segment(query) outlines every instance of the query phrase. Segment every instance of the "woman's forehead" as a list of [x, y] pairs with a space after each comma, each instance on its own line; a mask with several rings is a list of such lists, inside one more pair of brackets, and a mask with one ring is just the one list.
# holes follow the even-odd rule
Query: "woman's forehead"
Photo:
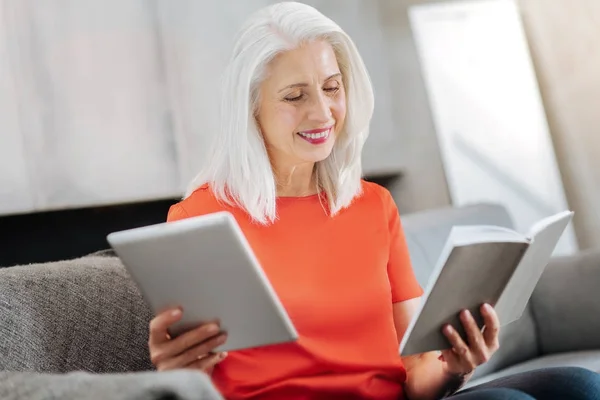
[[322, 41], [308, 43], [295, 49], [284, 52], [277, 56], [270, 64], [268, 78], [274, 84], [280, 86], [292, 85], [297, 83], [312, 84], [323, 81], [340, 72], [335, 53], [329, 43]]

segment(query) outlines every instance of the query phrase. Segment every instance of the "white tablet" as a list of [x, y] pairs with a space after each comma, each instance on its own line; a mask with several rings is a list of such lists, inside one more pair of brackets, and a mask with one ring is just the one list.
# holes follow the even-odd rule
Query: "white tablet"
[[295, 328], [262, 269], [234, 217], [228, 211], [211, 214], [112, 233], [107, 236], [108, 242], [118, 255], [153, 311], [157, 313], [169, 307], [183, 306], [183, 318], [170, 329], [170, 335], [176, 336], [206, 321], [219, 320], [222, 330], [228, 333], [227, 342], [214, 351], [229, 351], [294, 341], [298, 338]]

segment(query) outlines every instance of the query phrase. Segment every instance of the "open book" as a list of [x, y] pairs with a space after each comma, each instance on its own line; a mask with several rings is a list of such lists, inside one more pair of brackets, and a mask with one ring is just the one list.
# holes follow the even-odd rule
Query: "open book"
[[402, 356], [450, 348], [450, 344], [442, 332], [442, 327], [449, 322], [465, 338], [465, 333], [458, 316], [461, 309], [468, 309], [473, 315], [479, 326], [483, 329], [483, 322], [479, 309], [484, 302], [495, 307], [502, 327], [520, 318], [560, 238], [573, 216], [573, 212], [565, 211], [544, 219], [535, 224], [527, 235], [520, 234], [510, 229], [492, 226], [457, 226], [452, 229], [427, 286], [420, 306], [403, 337], [399, 349]]

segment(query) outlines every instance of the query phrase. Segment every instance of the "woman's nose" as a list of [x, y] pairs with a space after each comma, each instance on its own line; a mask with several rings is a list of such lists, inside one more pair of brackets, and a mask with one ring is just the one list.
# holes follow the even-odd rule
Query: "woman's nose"
[[332, 121], [332, 114], [330, 105], [328, 99], [323, 94], [319, 94], [321, 95], [315, 97], [314, 101], [312, 102], [311, 107], [309, 113], [309, 119], [316, 122], [321, 123], [326, 123]]

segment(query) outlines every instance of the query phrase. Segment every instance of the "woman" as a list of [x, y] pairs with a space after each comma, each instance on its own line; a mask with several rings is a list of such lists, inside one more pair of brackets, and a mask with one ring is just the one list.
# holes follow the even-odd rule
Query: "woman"
[[[300, 334], [299, 342], [221, 354], [211, 352], [228, 338], [215, 324], [207, 324], [174, 339], [169, 338], [167, 328], [181, 317], [182, 310], [177, 309], [162, 313], [151, 322], [149, 346], [152, 360], [158, 369], [195, 368], [209, 373], [217, 387], [226, 399], [436, 399], [457, 391], [477, 366], [487, 361], [498, 348], [498, 318], [490, 305], [482, 306], [486, 328], [481, 334], [468, 311], [461, 316], [469, 338], [467, 345], [450, 325], [443, 329], [453, 349], [400, 359], [397, 348], [423, 293], [414, 277], [396, 206], [388, 190], [361, 180], [361, 154], [373, 108], [373, 95], [367, 71], [352, 41], [337, 25], [309, 6], [296, 3], [280, 3], [259, 11], [248, 20], [238, 36], [230, 63], [224, 75], [221, 126], [211, 158], [194, 182], [185, 199], [171, 208], [167, 220], [172, 221], [227, 209], [236, 218]], [[516, 389], [478, 389], [456, 395], [456, 399], [528, 399], [540, 392], [538, 386], [524, 384], [541, 376], [537, 372], [509, 384]], [[565, 378], [596, 382], [593, 390], [600, 394], [599, 383], [580, 370], [555, 370], [548, 372], [559, 385]]]

